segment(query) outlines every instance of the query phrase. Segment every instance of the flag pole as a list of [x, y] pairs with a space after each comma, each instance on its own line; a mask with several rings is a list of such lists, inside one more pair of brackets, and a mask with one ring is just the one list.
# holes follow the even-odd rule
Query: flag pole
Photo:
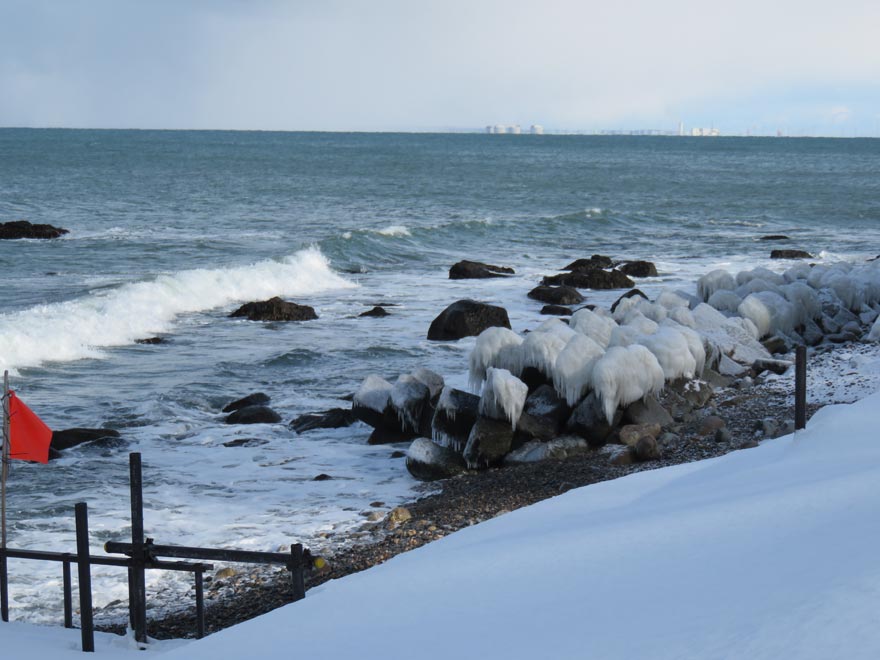
[[3, 410], [3, 432], [2, 465], [0, 480], [3, 483], [0, 486], [0, 495], [2, 514], [2, 523], [0, 523], [0, 527], [2, 527], [2, 539], [0, 539], [0, 546], [5, 550], [7, 546], [6, 501], [6, 491], [10, 456], [10, 416], [9, 385], [9, 376], [8, 371], [4, 371], [3, 384], [2, 404]]

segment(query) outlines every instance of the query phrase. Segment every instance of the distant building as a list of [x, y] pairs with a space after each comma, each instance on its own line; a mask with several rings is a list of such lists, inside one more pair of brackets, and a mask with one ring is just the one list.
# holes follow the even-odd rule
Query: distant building
[[521, 129], [520, 125], [510, 125], [512, 126], [508, 126], [506, 132], [509, 134], [513, 134], [517, 135], [521, 134]]
[[530, 134], [535, 135], [544, 135], [544, 129], [542, 125], [532, 124], [529, 130]]
[[506, 131], [506, 126], [501, 124], [497, 124], [492, 128], [494, 128], [493, 133], [498, 134], [504, 134]]
[[720, 136], [720, 129], [716, 128], [701, 128], [695, 127], [691, 129], [691, 136], [698, 137], [715, 137]]

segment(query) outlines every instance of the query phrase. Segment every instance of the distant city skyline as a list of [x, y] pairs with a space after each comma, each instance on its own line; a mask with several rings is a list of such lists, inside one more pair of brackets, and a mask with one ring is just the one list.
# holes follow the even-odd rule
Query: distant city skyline
[[880, 4], [859, 0], [840, 0], [832, 6], [810, 0], [749, 0], [710, 7], [692, 0], [614, 2], [559, 0], [407, 2], [403, 0], [352, 1], [208, 0], [138, 2], [134, 0], [0, 0], [0, 126], [201, 129], [422, 131], [453, 127], [478, 130], [490, 124], [542, 125], [548, 133], [624, 130], [674, 130], [682, 120], [691, 127], [715, 127], [724, 135], [880, 136], [880, 48], [876, 47], [876, 26], [880, 24]]

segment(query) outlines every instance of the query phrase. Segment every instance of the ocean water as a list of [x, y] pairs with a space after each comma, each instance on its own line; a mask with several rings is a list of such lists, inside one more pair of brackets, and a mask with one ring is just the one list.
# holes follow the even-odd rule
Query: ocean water
[[[541, 305], [525, 295], [543, 276], [592, 253], [657, 262], [660, 276], [637, 282], [649, 294], [666, 287], [692, 290], [697, 276], [713, 268], [784, 267], [768, 258], [773, 247], [805, 248], [820, 260], [860, 259], [880, 253], [880, 140], [361, 134], [0, 129], [0, 221], [20, 219], [66, 227], [71, 234], [55, 241], [0, 241], [0, 369], [9, 369], [20, 396], [53, 428], [108, 426], [120, 430], [124, 440], [108, 447], [80, 446], [46, 467], [14, 462], [9, 487], [10, 547], [73, 551], [73, 504], [89, 502], [95, 553], [107, 539], [125, 539], [128, 529], [127, 458], [131, 450], [143, 453], [147, 534], [159, 542], [272, 550], [297, 540], [321, 549], [360, 522], [374, 500], [388, 508], [418, 492], [402, 461], [389, 457], [396, 446], [368, 447], [366, 426], [296, 435], [284, 425], [225, 426], [221, 406], [254, 390], [266, 392], [286, 422], [303, 413], [335, 407], [371, 372], [390, 379], [424, 365], [464, 388], [470, 339], [454, 343], [427, 342], [429, 322], [449, 303], [466, 296], [504, 305], [518, 331], [538, 324]], [[56, 566], [10, 560], [13, 618], [60, 622], [60, 572]], [[265, 325], [226, 317], [239, 304], [276, 295], [316, 307], [319, 321]], [[464, 257], [514, 267], [517, 275], [505, 280], [449, 281], [448, 266]], [[119, 571], [95, 568], [96, 605], [126, 597], [126, 587]], [[387, 305], [391, 316], [379, 319], [357, 317], [375, 304]], [[620, 292], [587, 293], [588, 301], [607, 304]], [[255, 437], [263, 444], [225, 448], [224, 441]], [[761, 235], [782, 233], [793, 238], [786, 244], [758, 241]], [[168, 578], [152, 572], [150, 588], [168, 587]], [[136, 339], [165, 336], [165, 345], [140, 345]], [[314, 482], [320, 472], [334, 479]]]

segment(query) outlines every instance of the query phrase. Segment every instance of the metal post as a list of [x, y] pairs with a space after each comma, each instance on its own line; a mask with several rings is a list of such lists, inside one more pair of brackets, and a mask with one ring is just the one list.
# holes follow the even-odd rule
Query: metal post
[[303, 547], [301, 543], [291, 544], [291, 559], [288, 567], [291, 573], [292, 587], [292, 601], [302, 600], [305, 596], [303, 561]]
[[71, 563], [69, 559], [65, 559], [62, 564], [63, 572], [63, 595], [64, 617], [64, 628], [73, 628], [72, 613], [72, 594]]
[[145, 571], [142, 476], [141, 453], [130, 453], [130, 462], [131, 524], [132, 544], [132, 563], [130, 583], [130, 617], [133, 621], [136, 642], [147, 643], [146, 624], [146, 604]]
[[[0, 534], [0, 549], [6, 550], [7, 546], [6, 493], [10, 456], [10, 419], [9, 378], [8, 371], [4, 371], [3, 381], [2, 404], [3, 417], [2, 428], [2, 467], [0, 467], [0, 502], [2, 534]], [[8, 583], [7, 558], [4, 554], [0, 560], [0, 617], [5, 622], [9, 621], [8, 602]]]
[[204, 637], [206, 628], [203, 585], [203, 570], [200, 568], [194, 572], [195, 578], [196, 615], [197, 621], [197, 638], [200, 639]]
[[7, 558], [4, 552], [0, 558], [0, 618], [5, 622], [9, 622], [8, 591], [8, 579]]
[[94, 633], [92, 603], [88, 519], [87, 503], [81, 502], [75, 505], [77, 556], [80, 606], [82, 648], [83, 652], [94, 652]]
[[806, 398], [807, 356], [806, 347], [801, 345], [796, 348], [795, 383], [795, 429], [798, 430], [804, 429], [806, 425]]

